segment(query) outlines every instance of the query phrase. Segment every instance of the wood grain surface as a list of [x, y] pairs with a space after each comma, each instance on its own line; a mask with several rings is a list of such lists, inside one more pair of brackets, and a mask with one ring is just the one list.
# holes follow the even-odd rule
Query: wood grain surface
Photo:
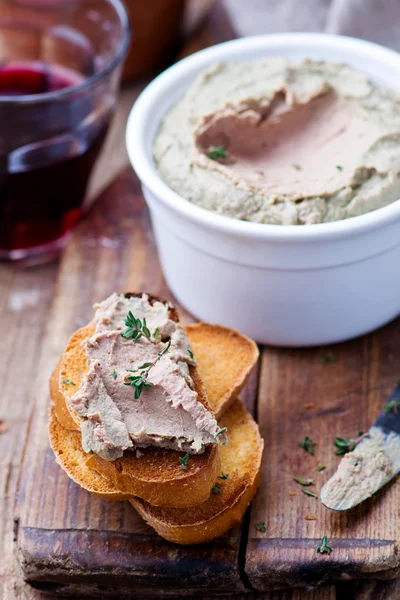
[[[317, 584], [334, 579], [367, 577], [380, 578], [397, 577], [400, 572], [398, 550], [400, 535], [400, 480], [395, 480], [372, 498], [350, 511], [337, 512], [326, 509], [318, 500], [303, 494], [300, 486], [293, 481], [294, 474], [312, 477], [316, 485], [311, 487], [318, 495], [322, 485], [336, 469], [340, 458], [334, 455], [334, 436], [355, 437], [359, 430], [367, 431], [383, 407], [399, 378], [400, 352], [400, 319], [371, 335], [329, 348], [294, 350], [264, 348], [262, 355], [257, 410], [259, 424], [266, 443], [267, 457], [264, 461], [262, 486], [253, 506], [246, 558], [246, 571], [253, 586], [259, 590], [272, 586], [297, 585], [300, 580], [305, 584]], [[327, 535], [333, 550], [331, 556], [316, 554], [315, 549], [323, 535]], [[304, 451], [298, 444], [306, 435], [316, 442], [313, 456]], [[256, 531], [255, 523], [263, 520], [268, 526], [265, 535]], [[317, 464], [326, 465], [326, 470], [317, 473]], [[333, 357], [335, 362], [326, 361], [327, 356]]]

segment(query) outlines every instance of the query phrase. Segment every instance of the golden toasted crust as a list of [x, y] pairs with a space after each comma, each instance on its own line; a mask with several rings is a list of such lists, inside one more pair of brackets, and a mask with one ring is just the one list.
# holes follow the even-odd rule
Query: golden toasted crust
[[254, 341], [248, 338], [237, 331], [226, 327], [204, 323], [198, 323], [186, 327], [187, 334], [196, 359], [200, 376], [206, 388], [209, 403], [217, 420], [223, 415], [239, 394], [257, 361], [259, 354], [258, 348]]
[[193, 544], [208, 541], [223, 534], [230, 528], [239, 523], [259, 484], [263, 444], [257, 425], [238, 399], [220, 422], [221, 426], [228, 428], [229, 445], [221, 449], [221, 472], [229, 474], [227, 479], [217, 478], [216, 482], [222, 490], [219, 494], [212, 494], [204, 503], [186, 510], [156, 507], [140, 499], [129, 497], [119, 491], [108, 481], [95, 473], [88, 465], [87, 456], [81, 448], [80, 437], [78, 433], [62, 428], [53, 411], [50, 415], [49, 431], [51, 444], [57, 460], [70, 477], [83, 488], [104, 498], [113, 499], [128, 499], [145, 520], [164, 538], [179, 544]]
[[68, 400], [78, 391], [85, 373], [88, 369], [87, 357], [84, 342], [93, 335], [95, 328], [94, 323], [90, 323], [73, 333], [50, 379], [50, 394], [55, 410], [56, 416], [64, 428], [80, 431], [80, 419], [76, 412], [72, 409]]
[[[217, 445], [211, 445], [201, 454], [194, 456], [187, 471], [182, 470], [179, 460], [183, 453], [150, 447], [142, 450], [138, 453], [134, 451], [125, 452], [123, 457], [112, 462], [104, 460], [94, 453], [87, 456], [91, 467], [124, 492], [140, 497], [153, 504], [178, 508], [191, 506], [204, 502], [209, 495], [212, 484], [220, 468], [220, 459]], [[73, 334], [51, 378], [50, 390], [57, 418], [63, 426], [71, 430], [80, 431], [80, 418], [70, 406], [69, 399], [79, 388], [88, 366], [85, 346], [83, 342], [94, 333], [94, 325], [90, 323], [85, 327], [80, 329]], [[199, 401], [209, 409], [207, 395], [196, 368], [190, 366], [190, 372]], [[180, 320], [176, 310], [171, 307], [169, 316], [176, 321]], [[150, 297], [154, 300], [159, 298]]]
[[57, 463], [62, 467], [73, 481], [88, 491], [96, 495], [109, 500], [123, 500], [128, 499], [127, 495], [121, 492], [113, 486], [103, 477], [89, 468], [87, 462], [88, 456], [82, 449], [80, 432], [69, 430], [61, 426], [56, 416], [54, 407], [50, 407], [49, 430], [49, 438], [51, 447], [55, 455]]
[[221, 427], [227, 427], [229, 443], [220, 449], [222, 472], [229, 475], [227, 479], [218, 478], [216, 482], [220, 489], [220, 493], [212, 494], [204, 503], [183, 511], [171, 508], [155, 507], [148, 503], [136, 498], [130, 498], [130, 502], [144, 519], [165, 539], [180, 544], [193, 544], [205, 542], [220, 536], [233, 526], [240, 522], [248, 505], [256, 493], [260, 478], [263, 442], [256, 423], [240, 401], [236, 400], [220, 422]]

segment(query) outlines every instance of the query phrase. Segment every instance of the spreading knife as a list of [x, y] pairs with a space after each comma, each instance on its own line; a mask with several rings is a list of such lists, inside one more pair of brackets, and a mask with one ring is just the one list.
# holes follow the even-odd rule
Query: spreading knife
[[370, 497], [397, 475], [400, 471], [400, 381], [386, 405], [369, 431], [352, 451], [344, 455], [335, 474], [324, 484], [320, 494], [320, 499], [325, 506], [334, 510], [347, 510], [357, 505]]

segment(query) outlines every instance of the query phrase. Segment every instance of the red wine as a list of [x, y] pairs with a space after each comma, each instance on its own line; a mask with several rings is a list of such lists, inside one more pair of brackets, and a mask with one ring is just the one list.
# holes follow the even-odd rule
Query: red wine
[[[9, 255], [10, 251], [22, 250], [47, 245], [63, 237], [76, 223], [80, 217], [89, 176], [100, 151], [109, 126], [111, 111], [108, 106], [100, 107], [87, 95], [74, 101], [54, 102], [52, 113], [52, 131], [57, 133], [40, 140], [40, 132], [47, 129], [40, 121], [40, 110], [36, 109], [34, 125], [38, 140], [8, 149], [5, 153], [0, 144], [0, 258]], [[0, 97], [35, 95], [67, 88], [83, 81], [82, 75], [68, 69], [39, 62], [12, 62], [0, 65]], [[18, 138], [23, 139], [23, 123], [12, 123], [11, 127], [17, 128]]]
[[83, 81], [83, 77], [79, 74], [69, 69], [63, 67], [53, 66], [37, 61], [28, 62], [24, 61], [13, 61], [0, 65], [0, 95], [12, 96], [32, 95], [39, 94], [62, 89], [79, 83]]

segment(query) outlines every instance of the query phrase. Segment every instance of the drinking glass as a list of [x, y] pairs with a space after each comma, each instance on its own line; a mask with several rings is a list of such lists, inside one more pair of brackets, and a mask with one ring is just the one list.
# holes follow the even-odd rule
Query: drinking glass
[[91, 173], [106, 136], [116, 103], [122, 65], [130, 40], [128, 19], [122, 0], [0, 0], [0, 260], [16, 261], [26, 264], [43, 262], [57, 255], [84, 211], [85, 195]]

